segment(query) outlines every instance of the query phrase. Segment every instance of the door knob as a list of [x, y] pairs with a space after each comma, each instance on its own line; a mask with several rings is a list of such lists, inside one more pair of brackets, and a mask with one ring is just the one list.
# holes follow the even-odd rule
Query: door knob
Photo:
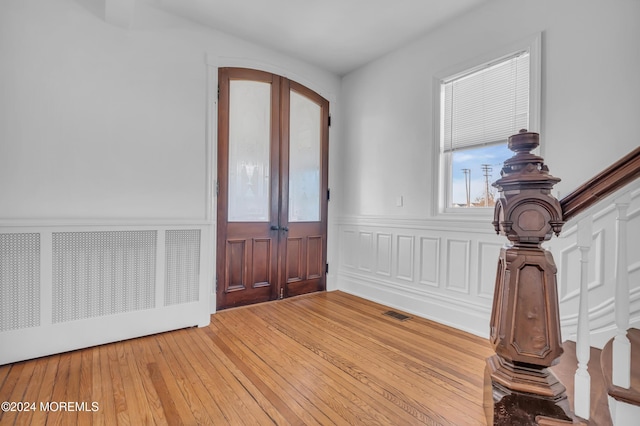
[[271, 225], [270, 228], [272, 230], [278, 230], [280, 229], [278, 225]]

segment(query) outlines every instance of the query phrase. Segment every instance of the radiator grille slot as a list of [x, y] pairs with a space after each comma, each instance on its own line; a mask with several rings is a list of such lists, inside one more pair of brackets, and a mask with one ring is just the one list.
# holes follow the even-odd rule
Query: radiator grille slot
[[403, 321], [410, 319], [411, 317], [392, 310], [384, 313], [384, 315], [389, 316], [398, 320]]
[[0, 331], [14, 330], [40, 326], [40, 233], [8, 233], [0, 235]]
[[104, 232], [69, 232], [53, 233], [53, 323], [57, 323], [113, 314], [155, 308], [155, 280], [157, 231], [106, 231]]
[[191, 302], [198, 301], [199, 297], [200, 240], [200, 230], [168, 230], [166, 233], [166, 269], [165, 292], [165, 306]]

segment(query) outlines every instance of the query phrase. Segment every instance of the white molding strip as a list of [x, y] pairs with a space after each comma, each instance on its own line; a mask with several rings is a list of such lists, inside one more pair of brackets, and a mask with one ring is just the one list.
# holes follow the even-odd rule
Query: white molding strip
[[185, 218], [79, 218], [37, 218], [33, 219], [0, 219], [0, 230], [3, 228], [43, 228], [64, 227], [71, 228], [94, 227], [151, 227], [155, 228], [161, 226], [210, 226], [214, 223], [203, 219]]
[[147, 310], [125, 313], [55, 324], [48, 324], [38, 327], [7, 331], [0, 333], [2, 344], [0, 351], [0, 365], [6, 364], [39, 357], [113, 342], [187, 327], [208, 325], [208, 317], [206, 322], [202, 319], [194, 318], [193, 311], [201, 311], [199, 303], [190, 303]]
[[355, 225], [390, 228], [407, 228], [419, 230], [459, 231], [469, 230], [478, 234], [483, 234], [496, 235], [495, 231], [491, 222], [492, 216], [477, 218], [458, 219], [448, 218], [429, 218], [386, 216], [358, 215], [352, 215], [348, 216], [340, 216], [335, 218], [335, 224], [339, 226], [350, 225]]

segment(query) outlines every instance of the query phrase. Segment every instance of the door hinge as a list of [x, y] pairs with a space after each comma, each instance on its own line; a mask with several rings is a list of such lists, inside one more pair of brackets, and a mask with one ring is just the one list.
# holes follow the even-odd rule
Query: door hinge
[[327, 191], [327, 201], [330, 201], [330, 188], [328, 188]]
[[216, 193], [216, 197], [219, 196], [219, 181], [216, 181], [216, 190], [215, 188]]
[[218, 291], [218, 275], [216, 275], [215, 282], [215, 290], [217, 294]]
[[280, 289], [280, 293], [279, 298], [282, 299], [284, 298], [284, 287], [281, 287]]
[[325, 273], [327, 273], [328, 275], [329, 271], [329, 265], [330, 264], [326, 263], [325, 268]]
[[328, 127], [331, 127], [331, 115], [328, 115]]
[[218, 85], [217, 90], [217, 98], [219, 101], [220, 95], [220, 85]]

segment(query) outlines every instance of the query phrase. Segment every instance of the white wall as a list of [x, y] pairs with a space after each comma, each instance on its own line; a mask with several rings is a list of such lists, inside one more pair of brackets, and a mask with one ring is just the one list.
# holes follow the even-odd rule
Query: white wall
[[[640, 50], [637, 45], [640, 35], [640, 2], [623, 0], [609, 2], [568, 0], [563, 2], [534, 0], [522, 1], [496, 0], [486, 4], [364, 67], [345, 76], [342, 83], [343, 122], [341, 216], [339, 223], [341, 244], [355, 238], [353, 248], [371, 241], [371, 267], [360, 268], [357, 257], [368, 256], [369, 251], [355, 253], [355, 266], [341, 262], [338, 284], [342, 289], [379, 300], [483, 335], [487, 334], [491, 299], [485, 295], [492, 290], [495, 271], [483, 272], [485, 258], [492, 264], [504, 239], [491, 235], [490, 214], [469, 222], [433, 217], [437, 186], [434, 181], [435, 153], [433, 78], [441, 72], [542, 31], [542, 106], [541, 129], [542, 153], [553, 175], [563, 179], [555, 188], [563, 196], [637, 146], [640, 132]], [[420, 283], [420, 271], [438, 266], [431, 284]], [[421, 249], [420, 240], [431, 237], [438, 244]], [[403, 207], [396, 206], [397, 196], [403, 196]], [[468, 304], [467, 314], [459, 315], [464, 304]], [[397, 274], [401, 268], [408, 268], [407, 273]]]
[[340, 80], [330, 73], [297, 60], [169, 15], [136, 1], [132, 29], [124, 29], [104, 22], [104, 0], [8, 0], [0, 5], [0, 189], [0, 219], [57, 218], [172, 218], [201, 219], [205, 218], [207, 97], [205, 53], [223, 67], [226, 61], [243, 60], [253, 64], [277, 64], [279, 70], [305, 79], [327, 98], [338, 93]]

